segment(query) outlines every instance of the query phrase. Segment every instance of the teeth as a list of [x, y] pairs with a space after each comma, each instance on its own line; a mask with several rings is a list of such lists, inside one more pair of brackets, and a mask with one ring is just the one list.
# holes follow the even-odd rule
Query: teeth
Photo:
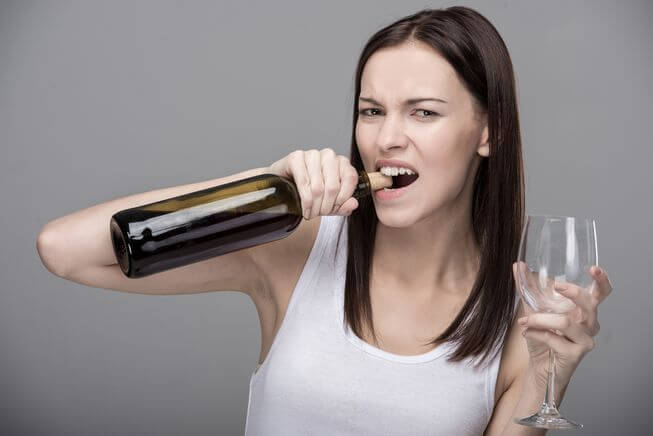
[[407, 168], [401, 167], [389, 167], [385, 166], [380, 168], [380, 172], [385, 175], [392, 176], [396, 176], [402, 174], [406, 174], [411, 175], [415, 174], [413, 171]]

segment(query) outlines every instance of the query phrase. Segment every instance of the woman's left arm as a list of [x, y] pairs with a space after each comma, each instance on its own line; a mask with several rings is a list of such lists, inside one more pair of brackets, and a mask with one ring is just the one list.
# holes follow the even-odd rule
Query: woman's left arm
[[[514, 418], [521, 418], [536, 412], [542, 403], [546, 390], [548, 366], [548, 348], [555, 350], [556, 359], [554, 395], [556, 405], [560, 405], [566, 389], [576, 368], [585, 355], [594, 348], [595, 343], [594, 338], [599, 331], [598, 314], [598, 306], [613, 290], [607, 273], [594, 265], [591, 270], [595, 282], [588, 291], [572, 284], [556, 285], [556, 290], [573, 301], [577, 307], [565, 314], [534, 313], [523, 306], [522, 312], [517, 325], [525, 340], [518, 341], [522, 346], [513, 346], [516, 350], [510, 354], [517, 363], [512, 365], [510, 383], [496, 403], [492, 416], [485, 432], [485, 436], [540, 436], [545, 434], [546, 430], [522, 426], [513, 422]], [[517, 282], [515, 265], [513, 265], [513, 273]], [[514, 338], [510, 343], [517, 344]]]

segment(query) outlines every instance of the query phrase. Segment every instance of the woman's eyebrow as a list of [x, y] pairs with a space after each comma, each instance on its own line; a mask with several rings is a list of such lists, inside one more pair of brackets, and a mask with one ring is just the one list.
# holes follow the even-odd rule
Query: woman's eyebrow
[[[404, 105], [412, 105], [420, 102], [427, 101], [434, 101], [444, 103], [448, 102], [440, 98], [424, 97], [417, 98], [413, 98], [405, 100]], [[381, 104], [372, 98], [360, 96], [359, 99], [361, 101], [367, 102], [375, 105], [382, 106]]]

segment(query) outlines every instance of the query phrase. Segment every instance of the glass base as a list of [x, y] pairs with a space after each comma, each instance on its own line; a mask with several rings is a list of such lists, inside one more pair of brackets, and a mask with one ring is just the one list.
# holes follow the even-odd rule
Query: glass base
[[583, 425], [572, 421], [564, 417], [556, 411], [553, 413], [543, 413], [541, 411], [537, 413], [521, 419], [515, 419], [515, 423], [526, 426], [549, 429], [579, 429], [583, 427]]

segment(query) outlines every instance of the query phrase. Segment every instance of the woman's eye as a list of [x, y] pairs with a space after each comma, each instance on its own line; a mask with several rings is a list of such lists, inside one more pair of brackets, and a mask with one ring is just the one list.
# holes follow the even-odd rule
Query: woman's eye
[[435, 112], [427, 110], [419, 109], [414, 112], [416, 113], [424, 113], [418, 117], [425, 118], [433, 116], [437, 115], [439, 115]]
[[[365, 109], [361, 109], [358, 111], [359, 115], [370, 117], [372, 117], [381, 113], [380, 109], [370, 108]], [[439, 115], [436, 112], [427, 110], [419, 109], [415, 111], [419, 118], [427, 118]]]
[[[372, 108], [370, 109], [363, 109], [359, 110], [359, 115], [368, 116], [372, 116], [376, 115], [379, 111], [380, 110]], [[372, 112], [376, 112], [377, 113], [372, 113]]]

